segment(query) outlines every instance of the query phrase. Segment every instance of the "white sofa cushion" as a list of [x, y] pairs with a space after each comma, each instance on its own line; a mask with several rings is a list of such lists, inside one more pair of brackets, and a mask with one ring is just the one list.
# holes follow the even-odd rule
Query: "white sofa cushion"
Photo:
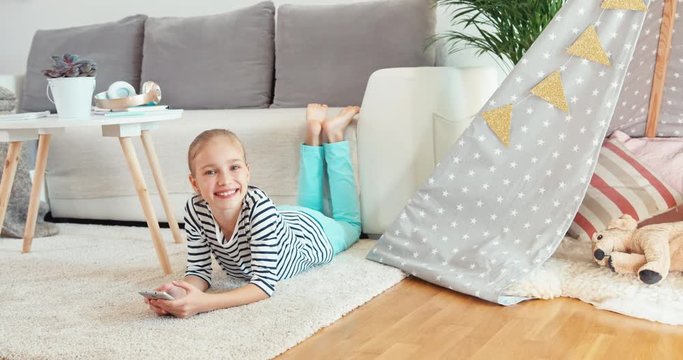
[[[188, 182], [187, 149], [193, 138], [203, 130], [220, 127], [232, 130], [242, 139], [246, 149], [247, 160], [251, 169], [251, 183], [261, 188], [269, 194], [277, 204], [296, 204], [299, 147], [305, 136], [305, 108], [287, 109], [184, 110], [182, 119], [164, 122], [156, 129], [151, 131], [152, 137], [177, 219], [181, 222], [185, 201], [193, 192]], [[66, 132], [53, 136], [48, 161], [46, 180], [53, 217], [125, 220], [141, 220], [141, 208], [129, 204], [124, 208], [114, 209], [117, 199], [128, 198], [137, 202], [136, 192], [118, 141], [114, 138], [103, 138], [98, 127], [69, 128]], [[135, 140], [136, 151], [150, 192], [155, 203], [160, 204], [152, 175], [148, 168], [143, 147]], [[351, 143], [353, 163], [357, 170], [355, 123], [348, 129], [346, 137]], [[89, 199], [98, 199], [93, 205], [98, 203], [101, 209], [103, 198], [113, 201], [104, 214], [100, 211], [89, 212]], [[339, 109], [329, 108], [330, 114], [336, 113]], [[163, 211], [157, 211], [162, 219]]]

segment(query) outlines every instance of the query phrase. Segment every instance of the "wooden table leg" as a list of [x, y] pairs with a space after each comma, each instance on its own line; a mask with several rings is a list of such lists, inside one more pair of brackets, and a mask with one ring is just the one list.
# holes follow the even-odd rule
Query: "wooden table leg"
[[141, 137], [144, 147], [154, 178], [165, 213], [171, 230], [176, 243], [182, 243], [183, 239], [178, 224], [175, 219], [170, 203], [166, 186], [161, 170], [149, 130], [141, 130]]
[[0, 229], [4, 226], [4, 222], [14, 180], [20, 155], [22, 144], [21, 140], [8, 143], [8, 148], [3, 170], [2, 177], [0, 181]]
[[39, 136], [34, 177], [32, 187], [26, 221], [25, 225], [22, 252], [26, 253], [30, 252], [36, 225], [40, 201], [40, 196], [43, 185], [44, 177], [48, 155], [49, 147], [51, 140], [51, 134], [41, 134]]
[[165, 245], [162, 238], [160, 229], [153, 207], [136, 154], [134, 147], [130, 138], [126, 137], [120, 137], [119, 140], [137, 191], [138, 196], [149, 228], [151, 233], [154, 246], [163, 271], [166, 275], [171, 273], [171, 268]]

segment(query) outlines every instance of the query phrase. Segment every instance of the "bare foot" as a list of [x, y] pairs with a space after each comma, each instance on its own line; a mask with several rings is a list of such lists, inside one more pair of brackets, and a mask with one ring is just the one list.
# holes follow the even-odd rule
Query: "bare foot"
[[337, 115], [324, 121], [322, 125], [325, 134], [330, 143], [338, 142], [344, 140], [344, 131], [351, 121], [354, 115], [355, 115], [360, 111], [360, 107], [356, 106], [347, 106], [340, 111]]
[[305, 140], [306, 145], [313, 146], [320, 146], [321, 141], [320, 137], [322, 129], [322, 124], [325, 120], [327, 116], [327, 105], [321, 104], [308, 104], [306, 113], [307, 125], [306, 142]]

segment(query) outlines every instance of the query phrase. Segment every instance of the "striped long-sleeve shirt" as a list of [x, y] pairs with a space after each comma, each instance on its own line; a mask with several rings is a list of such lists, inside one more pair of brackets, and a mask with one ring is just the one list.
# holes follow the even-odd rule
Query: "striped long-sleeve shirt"
[[211, 253], [223, 270], [230, 276], [248, 280], [263, 290], [269, 297], [273, 294], [277, 281], [289, 278], [316, 265], [330, 262], [333, 256], [333, 250], [329, 240], [318, 222], [308, 214], [300, 211], [282, 211], [277, 209], [273, 203], [263, 191], [253, 186], [249, 186], [234, 232], [230, 238], [226, 238], [215, 220], [207, 203], [198, 194], [189, 199], [186, 205], [184, 222], [187, 241], [187, 266], [185, 274], [200, 277], [211, 285]]

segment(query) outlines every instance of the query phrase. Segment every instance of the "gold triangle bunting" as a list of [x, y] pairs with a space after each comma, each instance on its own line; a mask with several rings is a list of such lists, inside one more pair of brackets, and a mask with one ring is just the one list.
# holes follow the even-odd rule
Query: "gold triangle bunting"
[[531, 93], [548, 102], [566, 113], [569, 111], [568, 104], [564, 92], [560, 74], [560, 71], [555, 71], [550, 75], [531, 89]]
[[508, 146], [510, 138], [511, 119], [512, 111], [512, 104], [507, 104], [507, 105], [491, 110], [483, 112], [482, 116], [500, 141], [506, 146]]
[[615, 9], [628, 10], [645, 11], [647, 8], [643, 0], [604, 0], [601, 6], [604, 9]]
[[594, 26], [589, 26], [567, 50], [569, 54], [581, 57], [594, 62], [605, 65], [610, 65], [609, 59], [601, 44]]

